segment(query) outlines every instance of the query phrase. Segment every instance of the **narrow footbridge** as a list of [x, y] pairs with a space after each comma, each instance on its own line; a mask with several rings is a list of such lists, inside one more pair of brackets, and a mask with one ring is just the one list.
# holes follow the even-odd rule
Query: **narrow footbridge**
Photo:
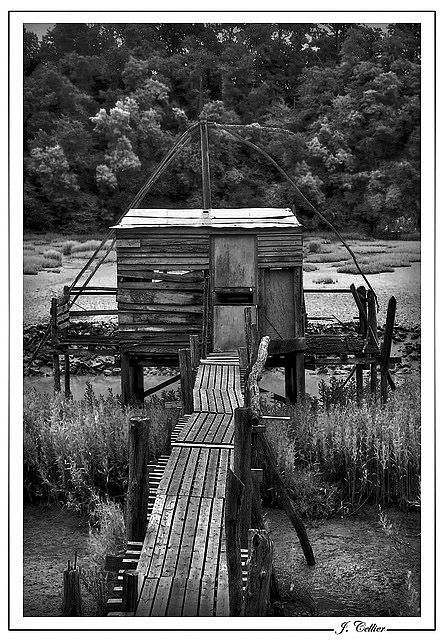
[[224, 509], [227, 475], [234, 446], [234, 409], [243, 405], [240, 367], [237, 353], [211, 354], [200, 362], [193, 391], [194, 411], [181, 419], [173, 433], [171, 454], [166, 461], [156, 493], [138, 566], [140, 594], [136, 609], [135, 616], [229, 616], [228, 580], [224, 525]]

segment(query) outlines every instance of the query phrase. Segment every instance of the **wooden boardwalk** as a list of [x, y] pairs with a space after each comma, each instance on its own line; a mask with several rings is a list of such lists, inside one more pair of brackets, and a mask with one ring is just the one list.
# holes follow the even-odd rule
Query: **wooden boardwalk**
[[200, 363], [193, 391], [194, 412], [180, 421], [174, 433], [172, 452], [166, 464], [157, 489], [138, 566], [140, 594], [135, 616], [229, 616], [228, 581], [226, 561], [224, 523], [224, 510], [226, 479], [234, 444], [234, 408], [243, 405], [239, 362], [236, 353], [211, 354]]

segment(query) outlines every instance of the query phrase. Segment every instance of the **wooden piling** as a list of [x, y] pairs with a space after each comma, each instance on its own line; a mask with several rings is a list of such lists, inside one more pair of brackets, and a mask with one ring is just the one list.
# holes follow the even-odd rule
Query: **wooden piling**
[[225, 531], [227, 564], [229, 599], [229, 610], [230, 616], [240, 616], [242, 612], [242, 584], [241, 551], [239, 523], [240, 514], [242, 507], [244, 488], [243, 484], [230, 467], [228, 470], [225, 497]]
[[[239, 347], [237, 348], [241, 373], [243, 377], [242, 381], [245, 388], [245, 393], [244, 395], [248, 393], [246, 386], [247, 379], [249, 374], [249, 365], [247, 351], [246, 347]], [[248, 401], [246, 403], [248, 406]]]
[[57, 311], [57, 298], [52, 298], [51, 303], [51, 337], [52, 355], [53, 367], [54, 389], [55, 392], [61, 392], [60, 371], [60, 361], [58, 349], [59, 345], [58, 334]]
[[130, 378], [129, 361], [129, 357], [127, 353], [121, 348], [120, 356], [121, 368], [121, 396], [122, 404], [126, 405], [130, 403]]
[[193, 375], [191, 363], [191, 354], [190, 349], [178, 349], [179, 359], [179, 364], [181, 387], [182, 405], [183, 413], [187, 415], [193, 413]]
[[190, 345], [191, 361], [191, 366], [194, 372], [198, 369], [200, 363], [201, 355], [199, 340], [199, 335], [195, 334], [189, 336]]
[[137, 361], [133, 361], [129, 360], [129, 400], [131, 405], [136, 406], [143, 404], [144, 398], [144, 388], [143, 367]]
[[62, 616], [76, 617], [83, 615], [83, 611], [80, 582], [80, 570], [75, 561], [73, 569], [69, 561], [68, 562], [68, 568], [64, 570], [63, 577], [63, 593]]
[[[358, 331], [359, 335], [365, 336], [368, 332], [369, 328], [367, 308], [367, 292], [365, 286], [359, 286], [356, 290], [357, 295], [360, 302], [358, 306], [359, 316], [359, 326]], [[361, 402], [363, 394], [363, 377], [364, 365], [360, 364], [356, 364], [356, 392], [358, 405]]]
[[[305, 311], [303, 285], [303, 272], [302, 267], [295, 267], [293, 271], [294, 276], [293, 279], [295, 306], [295, 337], [304, 337], [305, 333], [305, 322], [304, 313]], [[305, 353], [301, 351], [292, 356], [294, 360], [294, 368], [292, 374], [292, 392], [294, 388], [295, 403], [305, 403]]]
[[143, 541], [145, 535], [147, 520], [148, 482], [148, 473], [147, 466], [149, 459], [149, 447], [148, 443], [150, 420], [147, 418], [130, 418], [128, 438], [128, 453], [129, 471], [127, 501], [127, 520], [126, 524], [128, 540]]
[[386, 403], [388, 395], [388, 381], [389, 373], [388, 368], [392, 342], [396, 309], [396, 299], [391, 296], [388, 305], [386, 320], [386, 324], [383, 343], [381, 351], [381, 363], [380, 367], [381, 383], [381, 403]]
[[268, 533], [265, 529], [249, 529], [248, 555], [247, 570], [247, 583], [244, 600], [243, 615], [252, 617], [265, 616], [269, 605], [270, 589], [270, 582], [272, 570], [273, 546], [272, 542]]
[[251, 411], [249, 408], [243, 407], [241, 408], [236, 408], [234, 412], [234, 472], [244, 486], [244, 492], [243, 503], [240, 518], [240, 538], [242, 546], [246, 549], [248, 542], [248, 532], [251, 526], [251, 512], [252, 490], [251, 465], [251, 444], [252, 434]]
[[248, 366], [250, 369], [252, 362], [252, 345], [251, 322], [251, 307], [246, 307], [244, 310], [244, 321], [245, 335], [246, 347]]
[[66, 399], [71, 397], [70, 378], [70, 358], [69, 353], [65, 353], [64, 356], [64, 389]]
[[136, 609], [138, 597], [138, 585], [139, 575], [137, 571], [133, 570], [126, 570], [123, 574], [122, 604], [122, 610], [125, 612], [134, 612]]
[[[368, 311], [369, 335], [370, 342], [375, 346], [379, 346], [377, 326], [377, 321], [376, 300], [373, 291], [369, 289], [367, 293]], [[377, 389], [377, 364], [370, 364], [370, 389], [371, 393], [375, 398]]]

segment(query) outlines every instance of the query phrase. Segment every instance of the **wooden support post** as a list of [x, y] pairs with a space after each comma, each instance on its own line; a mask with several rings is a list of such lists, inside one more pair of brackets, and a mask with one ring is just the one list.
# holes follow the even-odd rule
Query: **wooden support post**
[[280, 497], [282, 505], [295, 529], [302, 547], [308, 565], [312, 566], [316, 563], [313, 553], [306, 531], [304, 524], [294, 508], [277, 467], [276, 461], [273, 452], [267, 439], [263, 433], [257, 434], [258, 441], [263, 451], [265, 457], [268, 463], [268, 469], [271, 479], [273, 485]]
[[193, 371], [197, 370], [199, 366], [201, 357], [199, 339], [199, 335], [194, 334], [189, 337], [190, 342], [191, 364]]
[[250, 529], [249, 533], [248, 552], [248, 564], [247, 583], [244, 601], [243, 615], [248, 617], [265, 616], [268, 610], [270, 593], [270, 582], [272, 570], [273, 546], [272, 542], [266, 530]]
[[125, 612], [134, 612], [136, 609], [138, 597], [138, 582], [139, 576], [137, 571], [133, 570], [126, 570], [123, 574], [122, 604], [122, 610]]
[[69, 353], [65, 353], [64, 356], [64, 385], [65, 395], [66, 399], [71, 397], [70, 381], [70, 358]]
[[57, 298], [52, 298], [51, 303], [51, 338], [52, 354], [53, 366], [54, 388], [54, 392], [60, 392], [61, 388], [60, 379], [60, 362], [58, 349], [59, 345], [58, 334], [57, 311]]
[[137, 361], [133, 361], [129, 360], [129, 400], [131, 405], [136, 406], [143, 404], [144, 398], [144, 391], [143, 366], [139, 365]]
[[257, 355], [259, 344], [258, 325], [254, 322], [252, 322], [251, 327], [251, 357], [250, 366], [252, 367], [257, 357]]
[[127, 353], [121, 348], [120, 358], [121, 364], [121, 396], [122, 404], [126, 405], [130, 403], [130, 380], [129, 361], [129, 357]]
[[208, 133], [208, 128], [206, 119], [201, 119], [200, 124], [201, 157], [202, 173], [203, 210], [207, 210], [211, 209], [211, 190], [210, 167], [209, 156]]
[[210, 291], [208, 271], [204, 277], [203, 298], [203, 302], [202, 325], [202, 348], [201, 350], [202, 358], [206, 358], [208, 351], [208, 339], [210, 328]]
[[191, 364], [191, 354], [190, 349], [179, 349], [178, 353], [179, 355], [179, 365], [181, 385], [182, 406], [184, 414], [191, 414], [193, 411], [193, 374]]
[[225, 498], [225, 532], [227, 563], [229, 595], [229, 604], [230, 616], [240, 616], [242, 612], [242, 572], [241, 565], [239, 519], [243, 500], [244, 486], [241, 481], [230, 468], [228, 471]]
[[240, 347], [237, 349], [238, 353], [239, 361], [241, 374], [243, 375], [242, 382], [245, 388], [245, 394], [246, 406], [248, 406], [247, 392], [246, 385], [249, 369], [248, 356], [246, 347]]
[[270, 336], [264, 336], [261, 341], [257, 351], [257, 359], [252, 366], [250, 374], [247, 382], [249, 403], [251, 408], [253, 423], [258, 424], [261, 415], [260, 402], [260, 396], [258, 382], [260, 378], [268, 356], [268, 348], [270, 341]]
[[240, 520], [240, 537], [243, 548], [246, 548], [248, 543], [248, 531], [251, 526], [251, 511], [252, 489], [251, 466], [251, 443], [252, 435], [251, 412], [249, 408], [244, 407], [234, 409], [234, 472], [244, 485], [244, 496]]
[[148, 443], [150, 420], [147, 418], [130, 418], [128, 438], [128, 451], [129, 473], [127, 499], [127, 540], [143, 541], [145, 535], [147, 520], [148, 478], [148, 473], [147, 466], [149, 459], [149, 448]]
[[[250, 369], [252, 362], [252, 343], [251, 324], [252, 326], [251, 319], [251, 307], [246, 307], [244, 310], [245, 334], [246, 346], [247, 354], [248, 366]], [[249, 368], [248, 373], [249, 375]]]
[[[369, 338], [373, 346], [379, 346], [377, 326], [377, 321], [376, 300], [373, 292], [370, 288], [367, 293], [368, 307]], [[377, 385], [377, 364], [370, 364], [370, 390], [373, 397], [376, 397]]]
[[[305, 333], [304, 302], [304, 293], [303, 274], [302, 267], [295, 267], [293, 270], [293, 281], [295, 305], [295, 316], [294, 325], [296, 338], [300, 337], [304, 337]], [[301, 403], [305, 403], [305, 355], [302, 350], [294, 355], [294, 383], [295, 401]]]
[[[356, 291], [358, 297], [361, 303], [358, 307], [359, 315], [359, 326], [358, 331], [359, 335], [365, 336], [368, 332], [369, 328], [367, 309], [367, 294], [365, 286], [359, 286]], [[362, 364], [356, 364], [356, 392], [358, 405], [361, 402], [363, 394], [363, 373], [364, 369]]]
[[76, 565], [76, 561], [72, 569], [69, 560], [68, 562], [68, 568], [64, 570], [63, 577], [63, 595], [62, 616], [66, 616], [75, 617], [83, 615], [82, 599], [81, 595], [80, 580], [80, 570]]
[[166, 434], [165, 455], [170, 455], [172, 450], [171, 442], [173, 427], [172, 417], [168, 417], [166, 423], [166, 429], [167, 433]]
[[388, 389], [387, 389], [389, 373], [388, 368], [392, 342], [396, 309], [396, 298], [391, 297], [388, 304], [385, 332], [381, 353], [381, 401], [383, 404], [387, 401], [388, 393]]

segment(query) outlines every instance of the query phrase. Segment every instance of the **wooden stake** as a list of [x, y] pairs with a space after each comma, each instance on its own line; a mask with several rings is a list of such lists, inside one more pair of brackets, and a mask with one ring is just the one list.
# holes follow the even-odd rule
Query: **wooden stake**
[[258, 383], [260, 378], [268, 356], [268, 346], [270, 342], [270, 336], [264, 336], [261, 340], [260, 344], [258, 348], [257, 359], [251, 368], [251, 371], [247, 382], [249, 403], [251, 408], [253, 422], [258, 423], [261, 415], [260, 402], [260, 395]]
[[[356, 291], [358, 298], [360, 301], [360, 305], [358, 305], [359, 315], [359, 324], [358, 333], [364, 337], [369, 331], [367, 307], [367, 298], [365, 286], [359, 286]], [[363, 365], [357, 363], [356, 368], [356, 392], [358, 405], [361, 402], [363, 394]]]
[[130, 403], [130, 382], [129, 361], [129, 357], [127, 353], [121, 348], [120, 358], [121, 364], [121, 396], [122, 404], [126, 405]]
[[304, 524], [294, 508], [277, 467], [274, 455], [266, 436], [262, 433], [257, 434], [258, 442], [261, 446], [266, 459], [268, 463], [268, 468], [272, 481], [273, 485], [280, 497], [282, 505], [295, 529], [302, 547], [308, 565], [313, 566], [315, 563], [315, 559], [306, 531]]
[[387, 390], [389, 372], [388, 368], [391, 349], [396, 309], [396, 298], [391, 297], [388, 304], [386, 323], [383, 345], [381, 351], [381, 403], [386, 403], [388, 395], [388, 388]]
[[202, 178], [203, 205], [203, 209], [207, 210], [211, 209], [211, 190], [210, 167], [209, 156], [208, 133], [208, 128], [206, 119], [201, 119], [199, 124], [200, 128], [201, 152]]
[[138, 597], [138, 580], [139, 576], [137, 571], [133, 570], [126, 570], [123, 574], [122, 606], [123, 612], [134, 612], [136, 609]]
[[194, 334], [189, 337], [190, 342], [191, 364], [193, 371], [198, 369], [200, 362], [201, 356], [200, 352], [199, 335]]
[[248, 532], [251, 526], [251, 511], [252, 489], [251, 466], [251, 441], [252, 435], [251, 412], [249, 408], [244, 407], [234, 409], [234, 472], [244, 485], [244, 493], [242, 509], [240, 519], [240, 537], [243, 548], [246, 548], [248, 543]]
[[191, 354], [190, 349], [178, 349], [179, 359], [179, 365], [181, 385], [182, 404], [183, 414], [191, 414], [194, 408], [193, 401], [193, 374], [191, 364]]
[[273, 544], [266, 530], [250, 529], [249, 534], [248, 553], [248, 564], [247, 585], [245, 594], [243, 616], [265, 616], [269, 605], [270, 587], [270, 582], [272, 570]]
[[65, 393], [65, 397], [70, 399], [71, 395], [70, 382], [70, 358], [69, 353], [65, 353], [64, 356], [64, 373]]
[[58, 350], [59, 344], [58, 336], [57, 315], [57, 298], [52, 298], [51, 303], [51, 342], [53, 351], [52, 354], [53, 366], [54, 388], [54, 392], [61, 392], [60, 373], [60, 362]]
[[[305, 334], [304, 302], [303, 283], [303, 272], [302, 267], [294, 267], [293, 274], [295, 306], [295, 337], [303, 337]], [[293, 383], [294, 389], [295, 402], [301, 403], [305, 403], [305, 356], [304, 352], [297, 352], [294, 356], [294, 379]]]
[[83, 615], [83, 610], [80, 583], [80, 569], [76, 566], [71, 570], [71, 564], [68, 560], [68, 569], [65, 569], [63, 575], [63, 595], [62, 616], [74, 617]]
[[242, 612], [242, 572], [241, 565], [239, 521], [243, 501], [244, 485], [231, 469], [228, 469], [225, 498], [225, 531], [227, 563], [229, 594], [229, 602], [230, 616], [240, 616]]
[[147, 520], [148, 478], [148, 473], [147, 466], [149, 459], [149, 449], [148, 442], [150, 422], [149, 418], [130, 418], [128, 438], [128, 451], [129, 473], [127, 499], [127, 536], [128, 540], [143, 541], [145, 535]]
[[[368, 309], [369, 335], [371, 343], [375, 346], [379, 346], [378, 340], [377, 321], [376, 303], [373, 291], [371, 290], [367, 291]], [[370, 390], [372, 395], [376, 398], [377, 384], [377, 368], [376, 364], [370, 364]]]

